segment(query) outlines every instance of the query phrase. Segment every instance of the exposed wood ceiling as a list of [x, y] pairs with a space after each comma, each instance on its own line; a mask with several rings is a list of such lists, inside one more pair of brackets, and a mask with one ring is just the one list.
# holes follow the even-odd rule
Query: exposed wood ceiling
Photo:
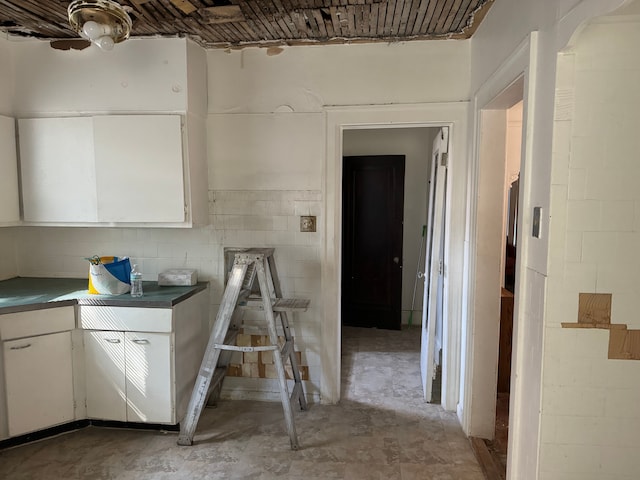
[[[382, 41], [389, 42], [426, 39], [467, 38], [471, 36], [492, 4], [493, 0], [176, 0], [120, 0], [120, 4], [128, 10], [133, 22], [132, 36], [188, 36], [206, 48], [364, 42]], [[0, 30], [9, 34], [47, 39], [66, 39], [79, 37], [69, 26], [67, 16], [68, 0], [0, 0]]]

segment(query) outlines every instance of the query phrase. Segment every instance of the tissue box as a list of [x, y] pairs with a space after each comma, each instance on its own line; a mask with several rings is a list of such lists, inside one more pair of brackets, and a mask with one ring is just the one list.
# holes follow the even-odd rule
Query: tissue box
[[197, 270], [193, 269], [169, 269], [158, 274], [158, 286], [191, 286], [196, 284], [198, 280], [197, 275]]

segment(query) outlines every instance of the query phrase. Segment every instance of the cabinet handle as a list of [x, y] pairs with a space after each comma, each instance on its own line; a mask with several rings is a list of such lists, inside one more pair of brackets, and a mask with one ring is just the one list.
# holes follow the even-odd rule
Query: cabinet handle
[[10, 350], [20, 350], [28, 348], [32, 346], [32, 344], [28, 343], [30, 344], [27, 344], [19, 346], [14, 346], [10, 347]]
[[117, 339], [109, 338], [105, 338], [105, 341], [109, 343], [116, 344], [121, 343], [121, 340], [116, 338]]
[[132, 341], [137, 344], [142, 345], [146, 345], [150, 343], [147, 339], [133, 339]]

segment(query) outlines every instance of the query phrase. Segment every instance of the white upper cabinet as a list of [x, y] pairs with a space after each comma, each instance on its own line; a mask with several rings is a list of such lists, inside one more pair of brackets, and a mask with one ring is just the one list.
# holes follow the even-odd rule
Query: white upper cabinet
[[131, 115], [127, 116], [103, 116], [93, 118], [98, 212], [98, 221], [115, 222], [183, 222], [185, 217], [185, 203], [183, 174], [181, 120], [177, 115]]
[[14, 224], [18, 223], [20, 219], [19, 212], [19, 204], [18, 181], [15, 138], [15, 122], [13, 118], [0, 116], [0, 224]]
[[183, 148], [182, 116], [178, 115], [112, 115], [88, 117], [19, 119], [19, 135], [24, 221], [28, 223], [78, 225], [143, 225], [191, 226], [193, 215], [192, 207], [194, 203], [201, 205], [202, 201], [193, 199], [190, 194], [189, 159]]
[[94, 148], [92, 119], [89, 117], [71, 118], [19, 119], [19, 137], [21, 164], [22, 191], [24, 218], [25, 222], [97, 222], [96, 179], [94, 163]]

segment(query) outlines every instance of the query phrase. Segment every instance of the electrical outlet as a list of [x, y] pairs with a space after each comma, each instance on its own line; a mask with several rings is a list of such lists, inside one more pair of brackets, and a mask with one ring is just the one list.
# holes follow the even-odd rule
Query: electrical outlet
[[300, 232], [316, 232], [316, 216], [301, 216], [300, 219]]

